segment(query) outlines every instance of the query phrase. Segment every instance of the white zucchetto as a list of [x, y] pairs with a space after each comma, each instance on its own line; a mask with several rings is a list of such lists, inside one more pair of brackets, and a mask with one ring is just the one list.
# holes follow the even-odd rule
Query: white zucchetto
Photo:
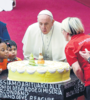
[[51, 16], [53, 19], [53, 17], [52, 13], [48, 10], [41, 10], [43, 11], [39, 12], [38, 16], [41, 15], [45, 15], [43, 14]]

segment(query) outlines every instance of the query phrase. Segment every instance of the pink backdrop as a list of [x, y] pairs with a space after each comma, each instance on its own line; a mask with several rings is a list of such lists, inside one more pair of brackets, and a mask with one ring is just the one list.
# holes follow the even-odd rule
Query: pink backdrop
[[60, 22], [65, 18], [67, 17], [71, 17], [73, 16], [77, 17], [81, 19], [83, 23], [85, 28], [85, 32], [86, 34], [90, 33], [90, 8], [86, 6], [81, 4], [74, 0], [16, 0], [16, 8], [15, 8], [11, 11], [7, 12], [3, 11], [4, 12], [0, 12], [0, 20], [6, 23], [7, 23], [7, 27], [12, 40], [13, 40], [17, 43], [18, 47], [18, 54], [17, 56], [23, 59], [23, 55], [22, 46], [23, 46], [21, 42], [26, 30], [29, 25], [37, 21], [37, 15], [41, 10], [46, 9], [50, 10], [53, 13], [54, 19]]

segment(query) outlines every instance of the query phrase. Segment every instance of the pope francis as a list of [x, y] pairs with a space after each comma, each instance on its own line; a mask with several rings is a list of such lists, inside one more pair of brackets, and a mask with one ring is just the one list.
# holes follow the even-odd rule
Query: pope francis
[[29, 59], [30, 53], [33, 53], [35, 59], [38, 59], [39, 55], [39, 53], [42, 53], [43, 55], [45, 60], [48, 60], [61, 61], [66, 59], [64, 52], [64, 49], [67, 42], [66, 42], [64, 37], [62, 33], [61, 32], [61, 23], [60, 23], [56, 21], [54, 21], [52, 13], [48, 10], [43, 10], [38, 14], [37, 18], [38, 22], [33, 24], [28, 27], [22, 41], [23, 45], [23, 51], [24, 59]]

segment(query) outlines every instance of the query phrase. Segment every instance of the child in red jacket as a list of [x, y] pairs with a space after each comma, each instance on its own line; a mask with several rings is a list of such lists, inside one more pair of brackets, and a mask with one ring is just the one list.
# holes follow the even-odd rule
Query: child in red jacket
[[8, 52], [6, 43], [4, 42], [0, 39], [0, 73], [4, 70], [8, 69], [7, 68], [7, 64]]

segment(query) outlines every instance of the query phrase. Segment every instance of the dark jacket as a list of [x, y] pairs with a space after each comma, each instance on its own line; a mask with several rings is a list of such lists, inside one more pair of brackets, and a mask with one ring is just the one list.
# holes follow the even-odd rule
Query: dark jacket
[[5, 41], [6, 40], [10, 40], [10, 38], [9, 34], [7, 30], [6, 24], [0, 21], [0, 38]]

